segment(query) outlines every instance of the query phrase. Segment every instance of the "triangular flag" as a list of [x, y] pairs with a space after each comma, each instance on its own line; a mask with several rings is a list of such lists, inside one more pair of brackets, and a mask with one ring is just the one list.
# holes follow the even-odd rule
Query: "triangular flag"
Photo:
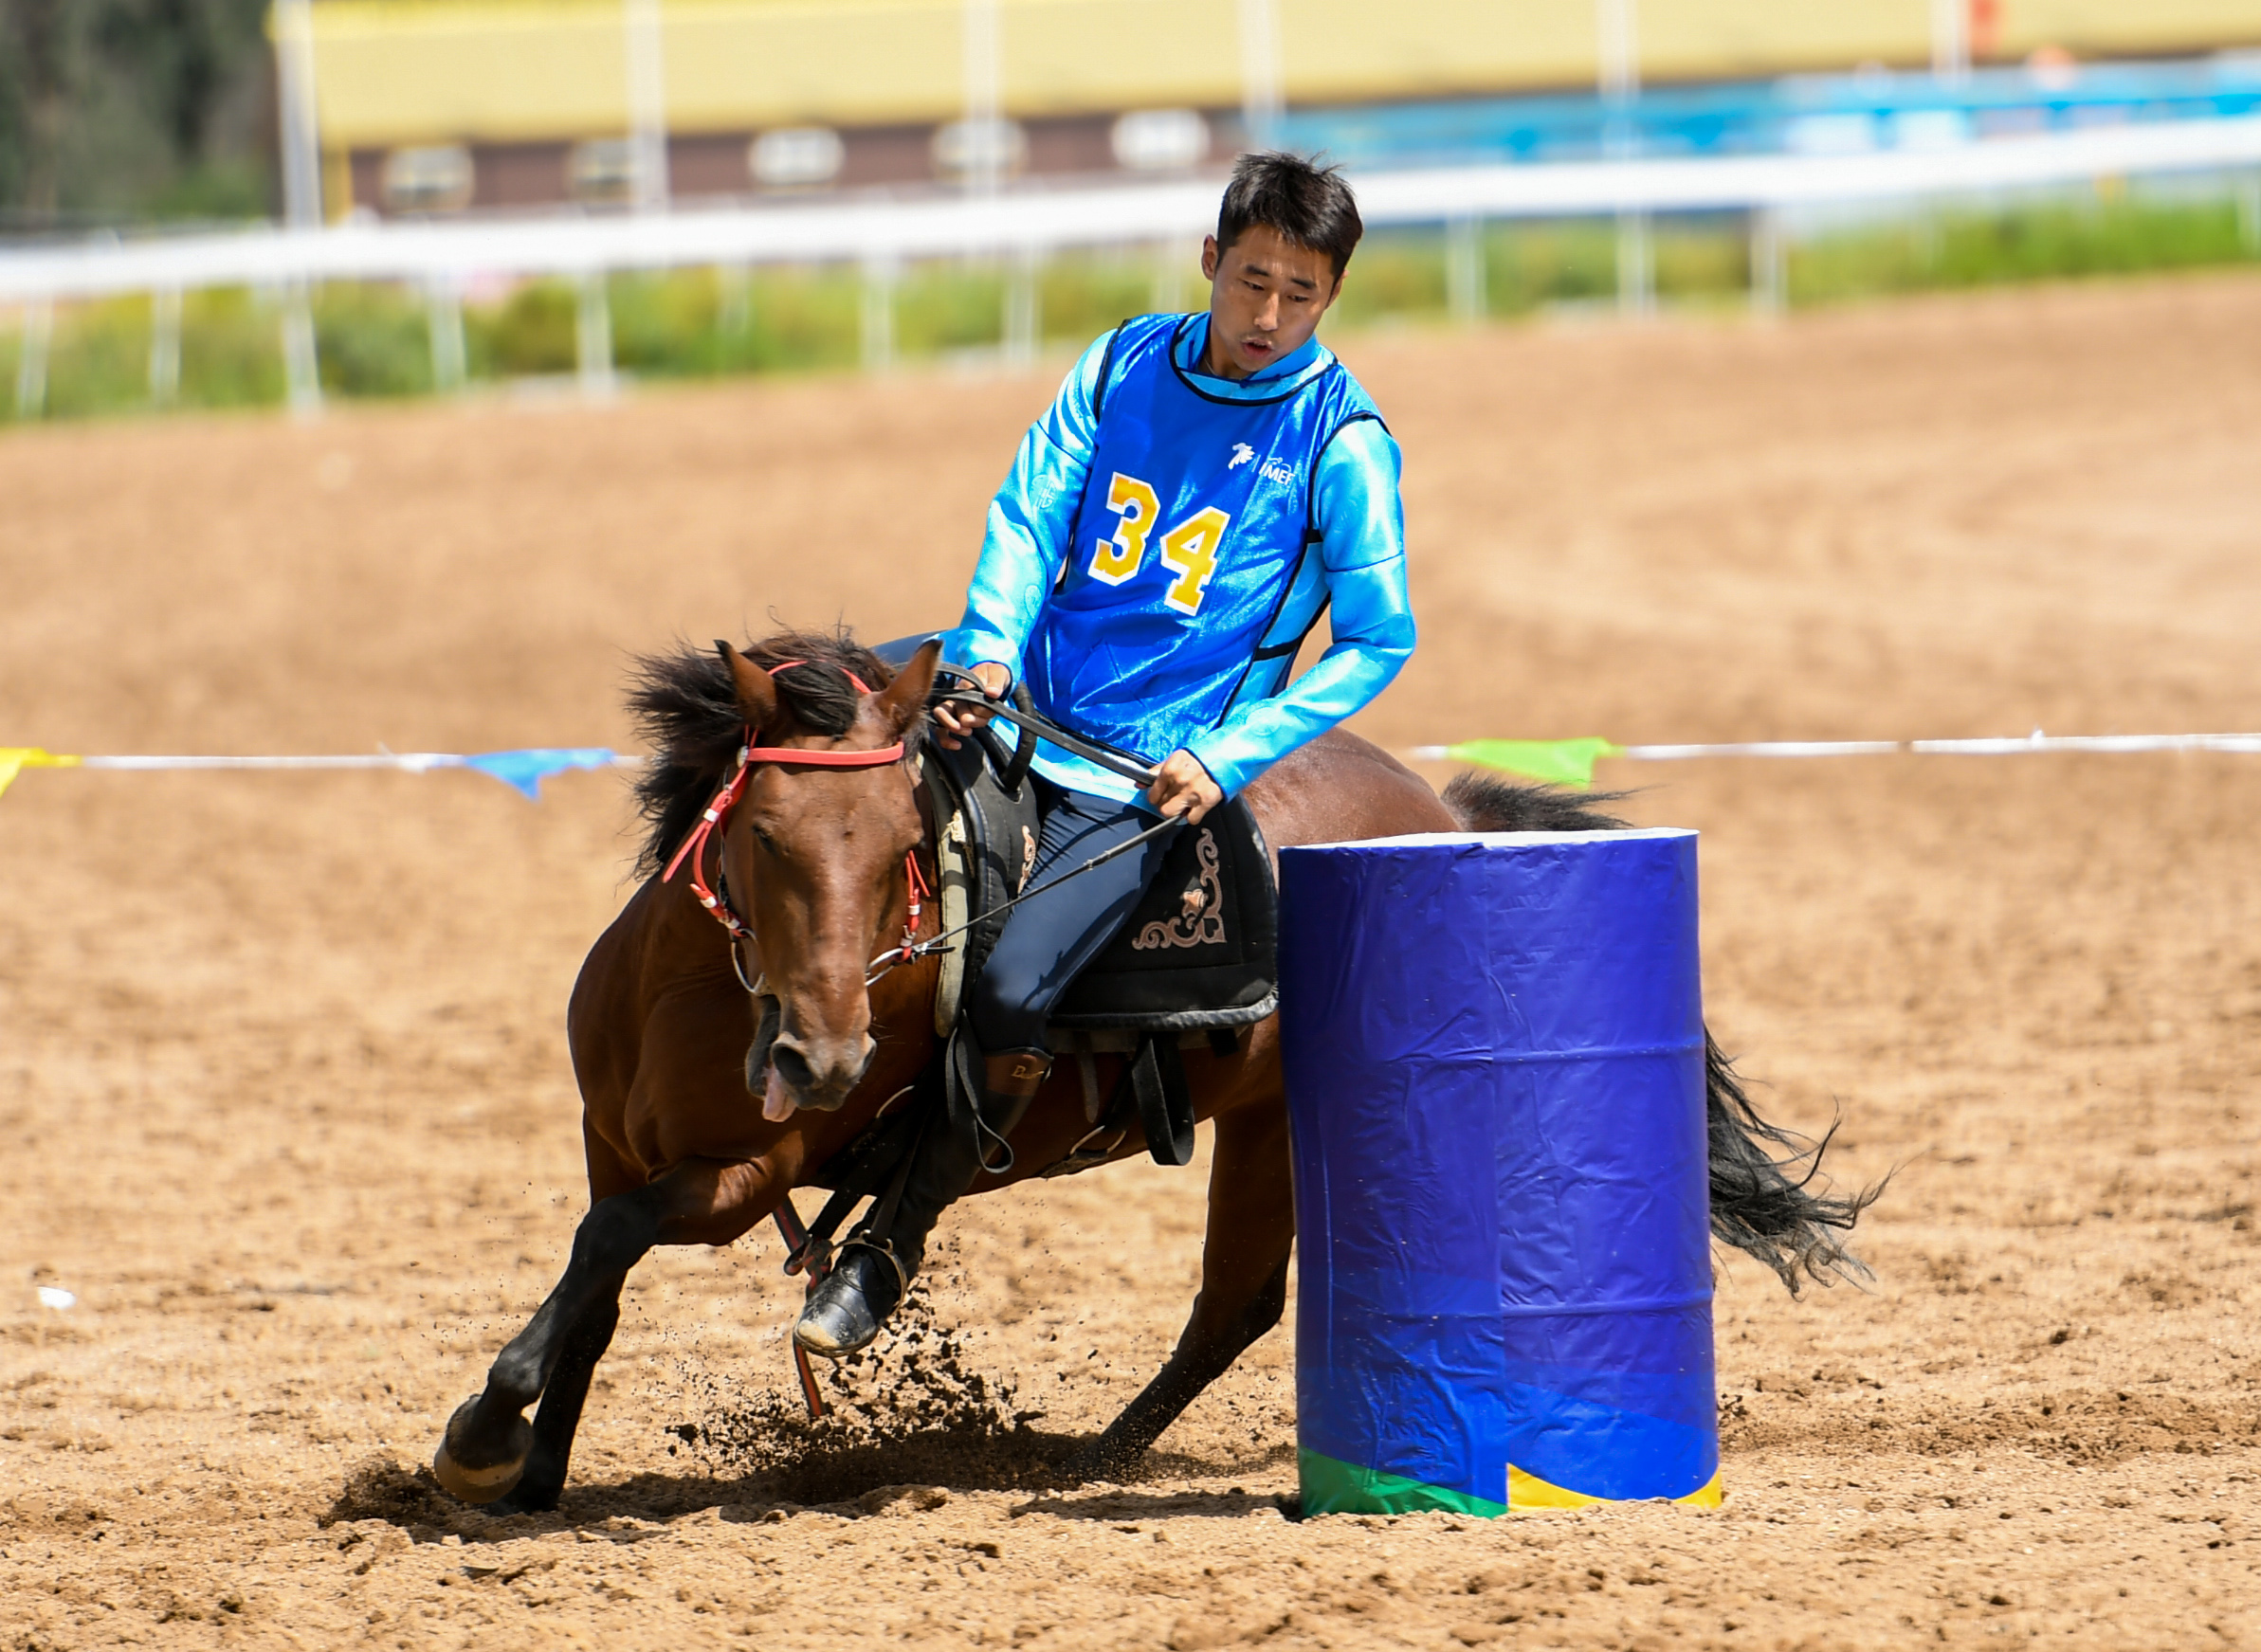
[[1443, 749], [1446, 758], [1496, 769], [1551, 784], [1590, 788], [1596, 759], [1621, 754], [1622, 748], [1597, 735], [1549, 741], [1482, 739], [1461, 742]]
[[611, 750], [601, 748], [574, 749], [524, 749], [470, 755], [464, 758], [465, 766], [485, 772], [521, 791], [529, 800], [538, 801], [540, 781], [549, 775], [570, 770], [591, 770], [614, 766], [618, 758]]
[[81, 760], [75, 755], [50, 753], [40, 748], [0, 748], [0, 795], [4, 795], [22, 770], [27, 767], [76, 767]]

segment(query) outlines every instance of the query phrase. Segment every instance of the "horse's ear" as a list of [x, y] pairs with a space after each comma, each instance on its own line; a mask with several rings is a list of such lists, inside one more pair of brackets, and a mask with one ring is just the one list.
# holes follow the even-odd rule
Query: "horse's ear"
[[900, 737], [924, 712], [940, 660], [941, 643], [939, 637], [924, 644], [899, 671], [890, 683], [875, 697], [876, 706], [892, 733]]
[[747, 726], [757, 733], [774, 719], [777, 705], [775, 685], [769, 673], [744, 657], [727, 640], [716, 640], [717, 651], [732, 677], [738, 704]]

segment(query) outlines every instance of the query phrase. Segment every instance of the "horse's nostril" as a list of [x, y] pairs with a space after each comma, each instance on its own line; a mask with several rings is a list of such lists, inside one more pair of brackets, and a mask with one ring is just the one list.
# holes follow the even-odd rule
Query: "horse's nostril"
[[814, 1074], [811, 1064], [796, 1045], [780, 1037], [773, 1043], [770, 1052], [771, 1066], [779, 1079], [792, 1090], [805, 1092], [813, 1087]]

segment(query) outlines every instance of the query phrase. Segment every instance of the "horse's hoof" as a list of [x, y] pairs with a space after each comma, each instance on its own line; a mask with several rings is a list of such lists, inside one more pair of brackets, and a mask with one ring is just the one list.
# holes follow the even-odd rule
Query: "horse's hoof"
[[487, 1513], [500, 1517], [520, 1515], [538, 1515], [555, 1512], [560, 1500], [559, 1489], [554, 1488], [538, 1488], [521, 1480], [517, 1487], [501, 1498], [485, 1506]]
[[1126, 1453], [1119, 1447], [1110, 1446], [1103, 1439], [1084, 1448], [1052, 1468], [1052, 1478], [1060, 1486], [1072, 1487], [1098, 1482], [1121, 1483], [1137, 1459], [1138, 1453]]
[[492, 1463], [465, 1462], [459, 1454], [465, 1451], [465, 1438], [479, 1399], [467, 1400], [452, 1416], [432, 1461], [433, 1472], [443, 1488], [459, 1500], [471, 1505], [485, 1505], [503, 1498], [517, 1486], [524, 1472], [533, 1443], [533, 1429], [523, 1417], [513, 1417], [506, 1458]]
[[845, 1247], [831, 1272], [811, 1291], [793, 1331], [793, 1343], [809, 1353], [836, 1360], [859, 1352], [875, 1340], [882, 1320], [895, 1306], [903, 1292], [901, 1274], [890, 1258], [868, 1246], [860, 1244]]

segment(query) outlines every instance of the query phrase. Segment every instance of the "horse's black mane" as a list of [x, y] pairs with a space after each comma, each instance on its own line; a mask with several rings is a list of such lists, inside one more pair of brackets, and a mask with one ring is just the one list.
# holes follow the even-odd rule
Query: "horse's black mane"
[[[651, 755], [635, 783], [635, 795], [647, 828], [636, 862], [640, 874], [662, 866], [726, 778], [744, 735], [744, 723], [731, 673], [718, 652], [681, 644], [671, 652], [636, 658], [628, 703]], [[847, 734], [857, 717], [860, 694], [848, 676], [851, 672], [875, 691], [891, 681], [894, 672], [844, 627], [833, 633], [785, 631], [740, 647], [743, 656], [765, 669], [789, 661], [805, 663], [780, 671], [775, 678], [781, 710], [799, 729], [835, 736]]]

